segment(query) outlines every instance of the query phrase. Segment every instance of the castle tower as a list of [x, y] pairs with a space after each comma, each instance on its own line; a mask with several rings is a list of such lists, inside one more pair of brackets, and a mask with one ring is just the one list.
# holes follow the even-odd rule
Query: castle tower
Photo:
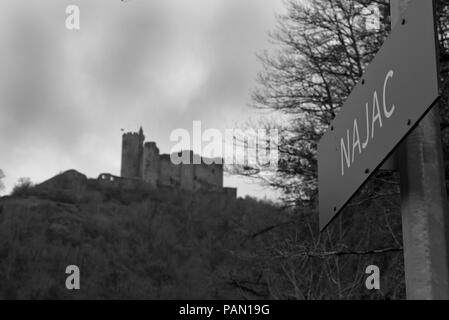
[[195, 170], [196, 166], [193, 163], [194, 158], [194, 154], [193, 151], [182, 151], [182, 158], [184, 159], [188, 158], [189, 159], [188, 163], [184, 163], [180, 164], [180, 185], [181, 189], [185, 190], [194, 191], [194, 184]]
[[143, 177], [144, 181], [150, 184], [154, 187], [158, 186], [159, 175], [160, 171], [160, 153], [157, 147], [155, 142], [148, 142], [144, 144], [143, 157]]
[[142, 128], [140, 128], [139, 133], [127, 133], [123, 134], [122, 141], [122, 152], [121, 175], [122, 177], [131, 178], [142, 178], [143, 166], [143, 143], [145, 139]]

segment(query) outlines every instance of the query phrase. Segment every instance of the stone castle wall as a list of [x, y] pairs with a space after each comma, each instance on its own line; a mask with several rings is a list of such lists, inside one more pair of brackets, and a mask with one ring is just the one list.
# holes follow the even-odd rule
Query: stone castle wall
[[141, 129], [140, 133], [127, 133], [123, 135], [122, 142], [122, 157], [121, 176], [131, 178], [142, 178], [142, 165], [143, 149], [143, 145], [144, 137]]
[[149, 142], [151, 143], [145, 143], [143, 153], [143, 160], [142, 158], [143, 164], [143, 172], [142, 176], [143, 180], [150, 184], [154, 187], [157, 187], [157, 185], [161, 169], [159, 150], [155, 143]]
[[174, 165], [170, 158], [170, 155], [160, 154], [159, 150], [154, 142], [143, 143], [145, 139], [142, 129], [137, 133], [125, 133], [123, 136], [121, 177], [126, 178], [136, 178], [141, 179], [155, 187], [173, 187], [191, 191], [195, 191], [203, 189], [223, 189], [223, 164], [217, 164], [208, 165], [201, 161], [201, 164], [193, 164], [194, 157], [199, 158], [190, 151], [186, 151], [191, 160], [189, 164], [184, 164]]

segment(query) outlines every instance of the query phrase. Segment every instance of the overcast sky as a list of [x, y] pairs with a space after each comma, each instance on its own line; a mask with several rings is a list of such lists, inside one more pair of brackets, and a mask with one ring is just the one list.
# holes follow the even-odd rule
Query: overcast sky
[[[248, 106], [250, 90], [260, 66], [254, 54], [269, 47], [267, 33], [275, 26], [275, 14], [282, 11], [282, 0], [127, 0], [78, 0], [0, 0], [0, 41], [0, 167], [6, 176], [3, 180], [9, 191], [20, 177], [30, 177], [33, 182], [40, 182], [72, 167], [92, 178], [105, 171], [119, 175], [121, 156], [121, 129], [136, 131], [142, 124], [148, 141], [156, 141], [162, 152], [167, 153], [174, 144], [169, 142], [169, 133], [178, 128], [192, 129], [192, 121], [201, 120], [204, 128], [227, 129], [259, 115]], [[66, 7], [71, 4], [78, 5], [81, 11], [81, 28], [78, 32], [65, 29]], [[239, 194], [261, 195], [260, 188], [249, 186], [233, 178], [226, 178], [226, 184], [239, 187]]]

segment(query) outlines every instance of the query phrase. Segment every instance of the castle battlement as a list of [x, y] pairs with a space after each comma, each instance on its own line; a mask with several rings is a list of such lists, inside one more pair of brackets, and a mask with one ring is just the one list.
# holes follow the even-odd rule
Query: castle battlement
[[[155, 142], [144, 142], [145, 138], [142, 127], [138, 133], [124, 133], [122, 139], [122, 155], [121, 178], [139, 179], [155, 187], [172, 187], [191, 191], [206, 190], [224, 190], [223, 185], [223, 164], [214, 164], [208, 165], [201, 156], [195, 154], [191, 151], [184, 150], [176, 154], [180, 155], [189, 154], [190, 160], [190, 164], [174, 164], [169, 154], [160, 154], [159, 150]], [[231, 192], [232, 190], [226, 189]]]

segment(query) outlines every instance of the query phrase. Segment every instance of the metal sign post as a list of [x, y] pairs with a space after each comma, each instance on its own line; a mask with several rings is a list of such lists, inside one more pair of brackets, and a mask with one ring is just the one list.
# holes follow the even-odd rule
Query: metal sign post
[[[442, 153], [440, 130], [439, 110], [436, 105], [423, 119], [411, 134], [401, 145], [397, 154], [401, 181], [401, 203], [403, 238], [405, 274], [407, 299], [449, 299], [449, 278], [447, 244], [447, 228], [448, 216], [444, 164]], [[399, 29], [403, 21], [407, 24], [406, 8], [411, 0], [390, 0], [391, 8], [392, 26]], [[412, 0], [414, 1], [433, 2], [433, 0]]]

